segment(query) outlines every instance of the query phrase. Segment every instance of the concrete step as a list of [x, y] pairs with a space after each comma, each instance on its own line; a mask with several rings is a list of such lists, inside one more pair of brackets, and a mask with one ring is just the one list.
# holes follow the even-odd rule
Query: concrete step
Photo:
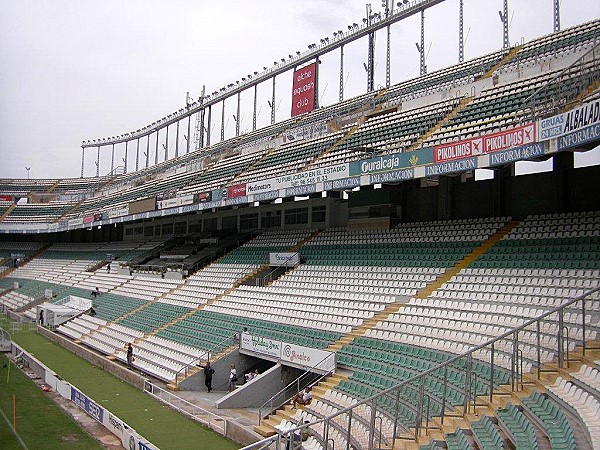
[[258, 425], [254, 427], [254, 431], [260, 435], [266, 438], [267, 437], [272, 436], [276, 434], [274, 429], [270, 427], [266, 427], [262, 425]]

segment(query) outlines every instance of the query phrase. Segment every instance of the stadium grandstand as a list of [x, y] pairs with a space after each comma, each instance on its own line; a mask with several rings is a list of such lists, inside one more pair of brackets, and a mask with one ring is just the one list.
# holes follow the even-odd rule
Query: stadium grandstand
[[[256, 417], [239, 443], [255, 449], [283, 443], [308, 421], [312, 435], [292, 449], [600, 449], [600, 166], [574, 168], [574, 156], [600, 146], [600, 19], [595, 20], [327, 106], [301, 112], [288, 119], [214, 144], [204, 141], [199, 148], [160, 163], [128, 173], [64, 179], [0, 179], [0, 309], [14, 320], [36, 323], [38, 332], [58, 342], [69, 342], [81, 354], [105, 358], [126, 367], [128, 342], [136, 348], [132, 366], [152, 384], [170, 390], [174, 396], [205, 389], [203, 367], [207, 361], [221, 374], [235, 364], [240, 382], [228, 393], [226, 379], [215, 379], [216, 409], [249, 409]], [[515, 165], [520, 161], [552, 161], [552, 171], [516, 176]], [[308, 386], [313, 398], [307, 405], [291, 406], [291, 397]], [[493, 172], [492, 179], [475, 179], [476, 170]], [[257, 370], [261, 374], [248, 382], [243, 376]]]

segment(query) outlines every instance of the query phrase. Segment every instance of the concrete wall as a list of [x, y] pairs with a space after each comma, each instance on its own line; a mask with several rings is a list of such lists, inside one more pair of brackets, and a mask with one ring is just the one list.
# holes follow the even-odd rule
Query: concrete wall
[[285, 386], [282, 380], [282, 366], [278, 364], [251, 381], [240, 386], [232, 392], [223, 397], [216, 402], [217, 408], [259, 408], [275, 394]]
[[96, 366], [108, 371], [118, 377], [135, 386], [140, 389], [143, 389], [144, 383], [144, 377], [137, 373], [133, 372], [124, 366], [108, 359], [105, 355], [100, 355], [92, 351], [42, 327], [38, 326], [37, 332], [54, 342], [86, 360]]
[[[222, 357], [218, 360], [210, 363], [215, 371], [212, 381], [212, 388], [217, 391], [228, 391], [228, 382], [231, 364], [235, 365], [239, 381], [235, 384], [243, 384], [243, 373], [256, 365], [256, 358], [241, 354], [236, 350], [225, 357]], [[196, 391], [206, 390], [204, 382], [204, 373], [201, 371], [181, 382], [180, 387], [181, 390]]]

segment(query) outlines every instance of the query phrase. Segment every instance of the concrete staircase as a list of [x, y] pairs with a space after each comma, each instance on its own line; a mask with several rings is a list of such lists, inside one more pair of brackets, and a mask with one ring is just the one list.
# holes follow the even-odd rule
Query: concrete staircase
[[426, 133], [419, 137], [415, 143], [409, 147], [408, 151], [413, 151], [420, 148], [424, 142], [425, 142], [438, 131], [444, 126], [453, 118], [459, 114], [473, 99], [472, 97], [465, 97], [460, 100], [458, 105], [453, 109], [430, 129]]
[[492, 247], [517, 226], [519, 222], [515, 221], [511, 221], [499, 230], [454, 266], [442, 274], [435, 280], [415, 295], [416, 298], [425, 299], [463, 269], [468, 267], [478, 258]]
[[0, 217], [0, 222], [1, 222], [16, 208], [17, 204], [16, 203], [12, 203], [7, 209]]
[[310, 170], [313, 166], [317, 164], [320, 160], [343, 143], [348, 139], [359, 129], [359, 125], [355, 125], [349, 130], [337, 141], [318, 155], [310, 162], [304, 167], [300, 170], [303, 171]]
[[61, 179], [58, 179], [46, 192], [46, 193], [50, 193], [54, 192], [60, 183], [61, 181]]
[[521, 50], [521, 46], [516, 46], [511, 48], [509, 52], [496, 64], [485, 73], [481, 78], [488, 78], [492, 76], [499, 68], [513, 59], [516, 54]]
[[543, 371], [538, 378], [537, 374], [524, 374], [524, 384], [519, 386], [518, 390], [512, 391], [509, 386], [501, 386], [500, 392], [496, 392], [490, 403], [489, 396], [477, 397], [475, 408], [463, 416], [462, 411], [458, 409], [450, 412], [451, 417], [445, 417], [443, 423], [439, 418], [434, 420], [433, 424], [436, 428], [428, 431], [425, 435], [419, 436], [416, 441], [409, 442], [402, 439], [397, 439], [395, 448], [402, 449], [417, 450], [420, 445], [426, 445], [433, 440], [444, 440], [444, 434], [453, 432], [458, 428], [469, 431], [472, 422], [480, 420], [484, 415], [493, 417], [498, 409], [505, 408], [507, 404], [520, 405], [523, 398], [529, 397], [534, 391], [546, 391], [548, 387], [553, 384], [559, 376], [565, 379], [570, 379], [574, 373], [578, 372], [582, 364], [593, 366], [595, 361], [600, 360], [600, 341], [591, 341], [586, 344], [591, 347], [584, 356], [581, 348], [575, 350], [570, 356], [570, 367], [558, 368], [556, 363], [547, 363], [542, 367]]
[[[280, 424], [283, 419], [290, 420], [297, 411], [287, 402], [283, 407], [266, 419], [261, 421], [260, 425], [254, 426], [254, 431], [264, 437], [267, 437], [276, 434], [275, 427]], [[312, 388], [313, 397], [313, 401], [322, 397], [327, 389], [334, 389], [340, 382], [349, 378], [350, 374], [341, 371], [326, 378]], [[298, 409], [303, 409], [302, 405], [298, 405]]]

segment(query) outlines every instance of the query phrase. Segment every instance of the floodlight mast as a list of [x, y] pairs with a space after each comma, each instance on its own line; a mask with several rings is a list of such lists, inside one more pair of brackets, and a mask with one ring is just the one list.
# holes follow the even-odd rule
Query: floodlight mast
[[503, 25], [503, 50], [507, 50], [510, 48], [509, 35], [509, 30], [508, 7], [508, 0], [503, 0], [503, 11], [499, 11], [499, 15]]
[[80, 178], [83, 178], [84, 172], [84, 161], [85, 151], [85, 147], [82, 146], [82, 158], [81, 169], [81, 173]]
[[421, 26], [420, 45], [418, 47], [420, 54], [420, 75], [422, 76], [426, 74], [427, 70], [425, 52], [425, 9], [421, 9]]
[[[389, 88], [391, 85], [391, 26], [389, 23], [386, 27], [387, 44], [386, 47], [386, 88]], [[386, 19], [393, 14], [394, 0], [384, 0], [382, 3], [382, 7], [384, 7]]]
[[[371, 30], [368, 35], [368, 49], [366, 69], [367, 73], [367, 92], [372, 92], [374, 89], [374, 62], [375, 30]], [[367, 27], [371, 27], [375, 16], [372, 14], [371, 5], [370, 3], [366, 5], [366, 16], [363, 20]]]
[[464, 62], [464, 44], [463, 31], [464, 27], [463, 14], [463, 0], [459, 0], [459, 42], [458, 46], [459, 50], [458, 62], [460, 63]]
[[554, 0], [553, 3], [553, 16], [554, 32], [556, 32], [560, 31], [561, 27], [560, 26], [560, 0]]
[[[376, 21], [372, 16], [369, 26], [360, 26], [356, 23], [349, 27], [349, 33], [338, 33], [339, 39], [328, 39], [320, 46], [315, 45], [309, 46], [309, 50], [305, 52], [298, 52], [292, 58], [278, 62], [272, 68], [265, 67], [262, 73], [255, 72], [254, 76], [250, 77], [244, 82], [237, 85], [231, 84], [226, 88], [222, 88], [203, 98], [204, 101], [190, 104], [188, 108], [184, 108], [152, 124], [127, 134], [110, 138], [103, 138], [101, 146], [119, 143], [153, 134], [154, 132], [188, 116], [199, 112], [221, 102], [228, 97], [235, 95], [239, 92], [262, 83], [290, 70], [294, 67], [300, 66], [322, 55], [363, 37], [371, 35], [374, 37], [374, 32], [415, 14], [422, 10], [436, 5], [447, 0], [403, 0], [397, 4], [402, 7], [395, 11], [390, 10], [388, 16], [381, 18], [379, 14]], [[97, 145], [85, 140], [82, 145], [86, 147], [93, 147]], [[207, 126], [207, 133], [211, 128]]]

